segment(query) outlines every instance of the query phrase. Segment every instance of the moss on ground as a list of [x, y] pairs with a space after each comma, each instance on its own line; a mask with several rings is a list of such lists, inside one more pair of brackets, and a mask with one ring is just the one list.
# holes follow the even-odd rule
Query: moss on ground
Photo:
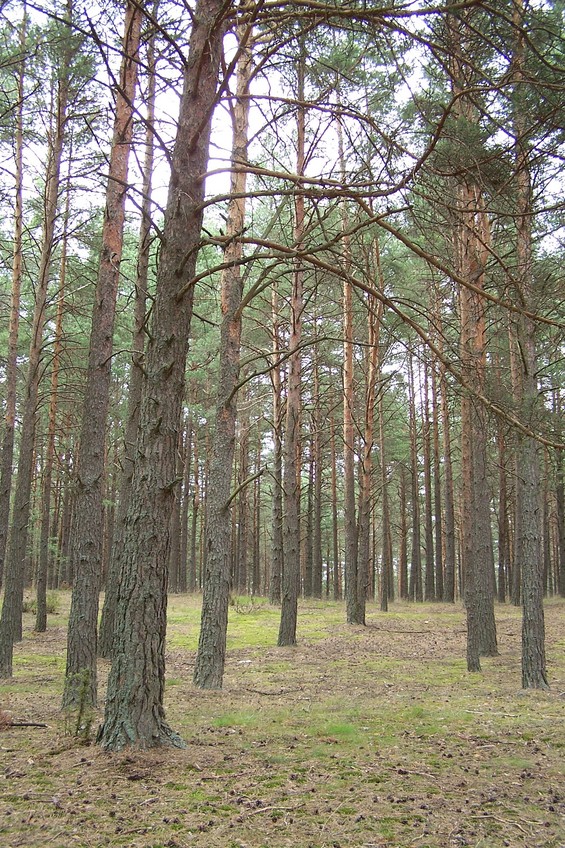
[[[4, 727], [1, 731], [0, 844], [17, 848], [128, 846], [134, 848], [409, 848], [564, 848], [565, 789], [562, 769], [565, 672], [562, 631], [565, 602], [555, 599], [546, 606], [548, 667], [552, 686], [550, 692], [520, 691], [520, 613], [512, 607], [496, 607], [501, 656], [484, 660], [481, 674], [468, 675], [464, 664], [465, 624], [462, 609], [452, 606], [395, 604], [387, 615], [370, 606], [367, 628], [350, 628], [344, 623], [343, 606], [329, 601], [301, 604], [297, 648], [275, 648], [279, 611], [260, 600], [236, 599], [231, 609], [225, 685], [221, 692], [201, 692], [191, 685], [199, 622], [199, 597], [174, 596], [170, 599], [166, 704], [168, 719], [187, 741], [186, 751], [164, 749], [108, 755], [89, 740], [74, 739], [60, 711], [69, 595], [61, 592], [55, 624], [45, 635], [33, 633], [33, 616], [25, 614], [23, 642], [15, 646], [15, 678], [0, 683], [0, 707], [18, 719], [47, 723], [47, 728]], [[99, 663], [102, 697], [108, 663]]]

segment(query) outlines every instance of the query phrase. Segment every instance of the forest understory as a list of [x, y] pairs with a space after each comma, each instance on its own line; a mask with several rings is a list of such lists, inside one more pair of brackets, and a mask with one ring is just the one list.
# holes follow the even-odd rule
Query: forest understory
[[[552, 599], [545, 605], [550, 691], [520, 690], [520, 610], [510, 606], [496, 606], [500, 656], [483, 660], [481, 673], [467, 674], [465, 660], [465, 615], [460, 605], [398, 603], [386, 615], [369, 605], [366, 628], [346, 625], [340, 603], [303, 600], [299, 612], [299, 646], [275, 648], [279, 611], [261, 599], [236, 598], [230, 610], [227, 665], [222, 692], [196, 690], [192, 683], [201, 601], [196, 595], [170, 598], [165, 706], [169, 723], [186, 740], [186, 750], [162, 749], [106, 754], [94, 743], [101, 712], [63, 715], [60, 708], [64, 681], [66, 628], [70, 593], [56, 593], [60, 607], [46, 634], [34, 634], [32, 613], [25, 613], [23, 641], [15, 647], [13, 679], [0, 684], [1, 730], [0, 845], [51, 848], [125, 846], [132, 848], [350, 848], [464, 848], [563, 848], [565, 844], [565, 780], [563, 771], [565, 702], [564, 600]], [[100, 660], [100, 681], [104, 685], [109, 664]]]

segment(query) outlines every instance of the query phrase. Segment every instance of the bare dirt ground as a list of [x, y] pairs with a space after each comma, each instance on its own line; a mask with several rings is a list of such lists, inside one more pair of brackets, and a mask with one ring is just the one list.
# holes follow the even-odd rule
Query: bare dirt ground
[[[0, 731], [0, 845], [12, 848], [94, 848], [124, 845], [133, 848], [390, 848], [501, 848], [565, 848], [565, 602], [551, 599], [545, 610], [550, 691], [520, 691], [520, 613], [511, 607], [497, 607], [500, 656], [483, 660], [483, 672], [472, 676], [465, 671], [465, 618], [459, 607], [395, 605], [387, 616], [371, 608], [366, 629], [343, 625], [343, 609], [336, 604], [305, 604], [300, 611], [301, 642], [297, 648], [277, 649], [274, 645], [278, 612], [264, 604], [231, 611], [232, 634], [223, 692], [196, 691], [191, 683], [198, 598], [177, 598], [171, 603], [166, 709], [170, 723], [188, 743], [185, 750], [158, 749], [147, 752], [105, 753], [93, 742], [101, 713], [81, 721], [80, 737], [75, 736], [76, 717], [62, 717], [60, 706], [64, 670], [65, 618], [57, 615], [47, 634], [33, 634], [31, 616], [26, 623], [24, 641], [16, 647], [14, 679], [0, 684], [0, 705], [12, 721], [45, 723], [47, 727], [4, 725]], [[102, 689], [108, 666], [100, 662]]]

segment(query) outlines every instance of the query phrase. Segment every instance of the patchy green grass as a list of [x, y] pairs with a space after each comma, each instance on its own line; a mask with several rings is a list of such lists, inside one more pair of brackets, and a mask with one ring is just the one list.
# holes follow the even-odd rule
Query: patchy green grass
[[[0, 845], [39, 848], [126, 846], [133, 848], [462, 848], [564, 848], [565, 787], [563, 781], [565, 662], [562, 631], [565, 603], [553, 599], [546, 607], [548, 665], [552, 688], [548, 693], [520, 691], [520, 613], [514, 608], [496, 607], [501, 656], [483, 661], [481, 674], [468, 675], [465, 665], [465, 623], [462, 609], [452, 606], [395, 604], [387, 615], [370, 606], [367, 628], [347, 627], [342, 605], [325, 601], [300, 604], [298, 647], [276, 648], [279, 611], [260, 599], [235, 598], [229, 612], [228, 654], [224, 690], [204, 693], [191, 685], [200, 614], [199, 597], [170, 597], [165, 708], [170, 722], [188, 742], [186, 751], [164, 749], [109, 755], [74, 737], [59, 710], [65, 664], [65, 627], [70, 594], [61, 592], [47, 634], [34, 634], [32, 614], [25, 614], [25, 640], [15, 647], [13, 680], [0, 682], [0, 707], [17, 719], [48, 724], [38, 728], [6, 726], [0, 731]], [[108, 664], [101, 661], [99, 671], [102, 697]]]

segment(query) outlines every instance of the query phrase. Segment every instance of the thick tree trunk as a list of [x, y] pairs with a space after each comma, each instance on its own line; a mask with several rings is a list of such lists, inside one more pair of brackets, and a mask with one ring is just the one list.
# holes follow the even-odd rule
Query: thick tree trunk
[[125, 747], [147, 748], [163, 744], [182, 745], [181, 740], [166, 723], [163, 704], [164, 693], [168, 542], [168, 518], [172, 504], [178, 434], [181, 425], [187, 351], [193, 304], [193, 280], [201, 232], [205, 175], [207, 168], [212, 113], [215, 105], [226, 13], [230, 10], [222, 0], [199, 0], [194, 11], [173, 160], [150, 338], [146, 359], [146, 369], [130, 505], [127, 518], [122, 577], [118, 596], [114, 650], [104, 721], [98, 740], [107, 750], [119, 750]]
[[[461, 369], [466, 383], [461, 403], [462, 525], [463, 551], [463, 567], [468, 630], [468, 669], [476, 671], [479, 664], [478, 653], [492, 656], [498, 653], [494, 612], [494, 586], [489, 488], [487, 473], [487, 417], [485, 409], [475, 396], [484, 394], [486, 363], [486, 331], [485, 302], [480, 290], [484, 287], [490, 230], [481, 188], [472, 177], [458, 174], [454, 178], [454, 233], [455, 263], [459, 276], [474, 286], [473, 290], [463, 284], [460, 288], [459, 298], [461, 331], [460, 336]], [[476, 107], [466, 91], [475, 81], [475, 66], [468, 56], [468, 37], [473, 25], [473, 9], [458, 17], [450, 17], [452, 93], [458, 97], [456, 112], [457, 117], [472, 124], [476, 119]]]
[[[205, 543], [207, 551], [199, 641], [194, 674], [194, 684], [203, 689], [218, 689], [222, 687], [225, 659], [230, 583], [231, 541], [231, 490], [236, 437], [237, 395], [240, 367], [240, 354], [242, 319], [242, 298], [243, 284], [239, 261], [242, 255], [242, 245], [238, 238], [245, 226], [245, 206], [246, 174], [243, 169], [235, 170], [236, 165], [247, 161], [249, 104], [249, 86], [253, 67], [250, 43], [251, 32], [249, 27], [238, 27], [239, 54], [237, 64], [236, 101], [233, 110], [233, 130], [231, 196], [228, 208], [226, 230], [227, 245], [224, 256], [226, 267], [222, 274], [221, 289], [222, 316], [218, 383], [211, 465], [207, 492], [208, 508]], [[247, 490], [245, 479], [240, 481]], [[246, 455], [248, 449], [246, 444], [243, 448]]]
[[154, 35], [147, 45], [147, 74], [145, 154], [143, 164], [143, 196], [141, 209], [142, 215], [139, 234], [134, 307], [134, 325], [132, 337], [132, 358], [129, 374], [129, 387], [119, 497], [112, 548], [105, 590], [105, 595], [99, 630], [98, 653], [100, 657], [111, 658], [118, 584], [120, 576], [124, 533], [124, 524], [130, 498], [135, 447], [139, 418], [143, 378], [143, 357], [145, 345], [148, 280], [152, 229], [152, 202], [151, 198], [154, 155], [154, 135], [156, 74], [154, 40]]
[[138, 56], [141, 32], [142, 10], [135, 2], [127, 2], [123, 41], [123, 54], [110, 157], [102, 240], [89, 346], [89, 358], [77, 462], [76, 488], [70, 548], [74, 578], [68, 633], [66, 677], [62, 703], [64, 709], [72, 709], [84, 704], [95, 705], [97, 700], [97, 643], [98, 607], [101, 573], [103, 514], [103, 488], [105, 461], [105, 442], [110, 392], [114, 321], [122, 249], [129, 156], [133, 134], [133, 105], [137, 82]]

